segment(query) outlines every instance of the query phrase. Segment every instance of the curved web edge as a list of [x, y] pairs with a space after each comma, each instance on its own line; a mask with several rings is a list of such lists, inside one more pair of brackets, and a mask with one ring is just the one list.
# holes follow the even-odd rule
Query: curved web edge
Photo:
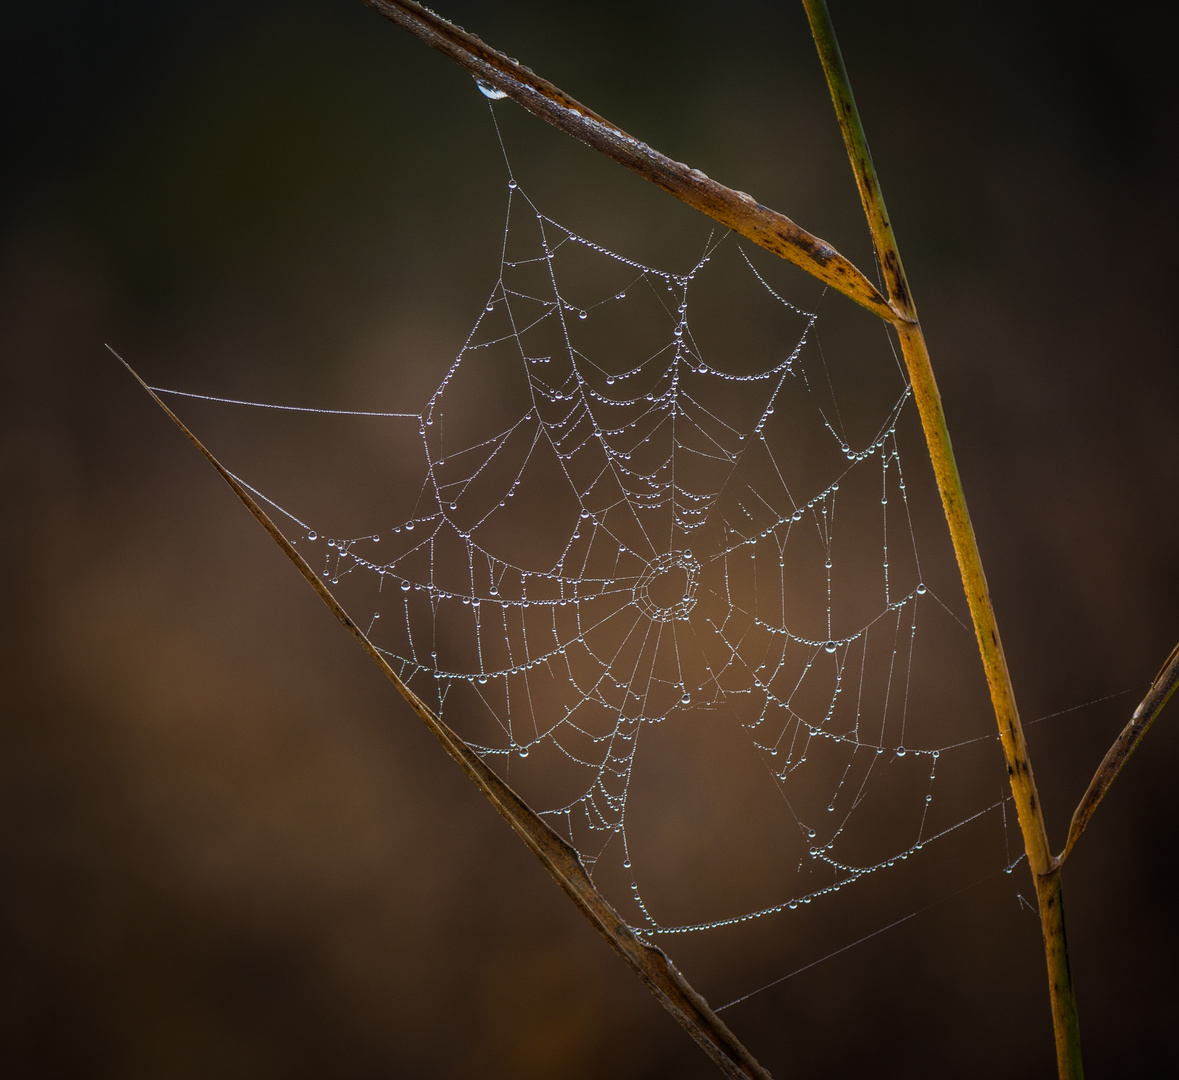
[[[590, 872], [628, 879], [633, 930], [666, 935], [718, 927], [797, 907], [884, 870], [995, 807], [937, 822], [931, 816], [940, 760], [949, 749], [914, 731], [908, 702], [919, 616], [935, 598], [924, 584], [897, 436], [911, 397], [905, 382], [867, 439], [853, 440], [813, 384], [825, 364], [810, 346], [817, 318], [780, 297], [739, 248], [740, 263], [793, 329], [790, 346], [759, 358], [714, 359], [692, 327], [690, 295], [707, 284], [713, 260], [736, 245], [711, 238], [698, 262], [680, 275], [644, 265], [586, 239], [545, 216], [511, 178], [499, 276], [461, 351], [419, 413], [290, 410], [416, 424], [426, 472], [411, 512], [377, 534], [332, 538], [256, 491], [291, 521], [333, 584], [376, 599], [370, 635], [406, 681], [441, 715], [453, 715], [477, 752], [515, 770], [513, 782], [580, 851]], [[739, 730], [752, 758], [777, 794], [785, 838], [778, 860], [795, 866], [795, 883], [771, 902], [716, 917], [667, 920], [656, 913], [641, 889], [633, 851], [632, 782], [654, 725], [693, 719]], [[875, 792], [903, 773], [911, 814], [889, 830], [874, 817]], [[520, 519], [532, 519], [539, 539], [520, 538]]]

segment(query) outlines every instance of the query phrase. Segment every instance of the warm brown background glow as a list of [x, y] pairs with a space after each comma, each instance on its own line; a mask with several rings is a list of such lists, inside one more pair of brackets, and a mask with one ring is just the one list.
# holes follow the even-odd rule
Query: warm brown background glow
[[[340, 407], [417, 409], [458, 351], [495, 275], [502, 233], [503, 165], [484, 104], [467, 75], [352, 0], [83, 4], [10, 4], [0, 45], [5, 161], [0, 173], [0, 431], [7, 611], [0, 735], [3, 895], [0, 1070], [19, 1077], [712, 1077], [711, 1064], [616, 960], [320, 606], [226, 488], [103, 349], [108, 341], [153, 383], [232, 396]], [[1029, 729], [1034, 763], [1056, 844], [1095, 766], [1179, 635], [1179, 374], [1176, 308], [1174, 14], [1167, 3], [1038, 11], [909, 0], [831, 4], [935, 364], [1025, 720], [1074, 709]], [[966, 841], [955, 883], [984, 882], [955, 896], [936, 879], [898, 876], [899, 901], [838, 898], [802, 945], [785, 919], [746, 937], [668, 950], [717, 1005], [927, 904], [936, 906], [723, 1014], [774, 1076], [1049, 1076], [1054, 1067], [1043, 961], [1025, 866], [1008, 876]], [[639, 1], [555, 5], [438, 0], [440, 10], [657, 148], [782, 211], [869, 268], [868, 237], [800, 5]], [[1177, 1069], [1175, 881], [1179, 705], [1171, 705], [1098, 814], [1064, 875], [1083, 1039], [1091, 1076], [1162, 1075]], [[518, 171], [552, 216], [651, 263], [694, 259], [708, 228], [686, 209], [503, 102], [496, 110]], [[329, 452], [307, 442], [277, 453], [261, 420], [248, 440], [211, 424], [211, 445], [363, 505], [404, 481], [379, 433], [359, 423]], [[969, 666], [946, 680], [974, 709], [982, 678]], [[949, 543], [934, 521], [922, 543], [935, 554]]]

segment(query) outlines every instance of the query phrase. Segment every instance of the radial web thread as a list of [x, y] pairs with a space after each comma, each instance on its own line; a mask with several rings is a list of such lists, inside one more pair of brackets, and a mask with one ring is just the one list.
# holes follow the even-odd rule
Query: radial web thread
[[[591, 874], [618, 885], [614, 899], [638, 934], [663, 935], [720, 926], [798, 907], [902, 860], [971, 818], [958, 809], [945, 818], [930, 817], [950, 740], [938, 745], [913, 718], [909, 700], [918, 626], [928, 609], [945, 609], [923, 582], [897, 428], [912, 412], [910, 387], [897, 364], [894, 391], [861, 437], [848, 434], [815, 340], [817, 317], [780, 297], [731, 236], [709, 240], [699, 261], [680, 274], [653, 268], [592, 242], [547, 217], [511, 178], [500, 273], [465, 343], [424, 407], [414, 413], [362, 413], [416, 430], [425, 464], [417, 501], [364, 536], [336, 536], [331, 525], [269, 499], [311, 563], [347, 597], [353, 616], [370, 607], [370, 637], [408, 684], [574, 844]], [[794, 883], [754, 907], [665, 920], [645, 891], [630, 809], [635, 770], [657, 726], [690, 722], [736, 731], [762, 782], [775, 788], [784, 827], [780, 859], [798, 867]], [[693, 298], [722, 258], [776, 310], [781, 336], [766, 356], [709, 355], [693, 326]], [[906, 793], [884, 830], [875, 793], [880, 788]]]

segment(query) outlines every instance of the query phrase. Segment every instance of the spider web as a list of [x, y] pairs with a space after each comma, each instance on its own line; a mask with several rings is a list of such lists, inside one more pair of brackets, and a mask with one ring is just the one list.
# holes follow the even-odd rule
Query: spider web
[[[657, 936], [720, 927], [796, 908], [909, 858], [931, 842], [999, 805], [965, 807], [942, 779], [948, 752], [977, 739], [933, 722], [913, 704], [921, 659], [917, 627], [938, 620], [969, 645], [970, 635], [926, 585], [900, 450], [914, 410], [903, 368], [891, 356], [883, 401], [845, 415], [817, 336], [817, 316], [781, 297], [732, 236], [711, 236], [696, 262], [679, 273], [658, 269], [601, 246], [545, 215], [510, 175], [499, 274], [461, 350], [423, 407], [411, 413], [300, 409], [188, 394], [211, 403], [258, 406], [317, 419], [394, 426], [418, 453], [418, 486], [400, 509], [370, 507], [380, 529], [351, 536], [291, 504], [250, 488], [285, 517], [301, 549], [352, 611], [372, 610], [369, 636], [411, 688], [511, 782], [574, 848], [637, 933]], [[679, 904], [663, 885], [659, 863], [706, 876], [717, 869], [683, 851], [701, 816], [677, 822], [668, 806], [709, 806], [727, 819], [750, 814], [773, 828], [744, 877], [698, 902]], [[737, 276], [773, 314], [774, 345], [736, 350], [694, 326], [700, 296], [720, 273]], [[661, 768], [674, 741], [694, 743], [696, 759], [669, 802]], [[737, 777], [718, 795], [713, 781], [724, 770]], [[704, 847], [714, 852], [730, 845], [724, 834]]]

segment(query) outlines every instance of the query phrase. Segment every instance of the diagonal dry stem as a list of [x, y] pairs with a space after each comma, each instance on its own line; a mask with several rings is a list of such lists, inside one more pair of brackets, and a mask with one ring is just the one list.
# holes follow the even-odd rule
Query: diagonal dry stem
[[805, 230], [785, 216], [766, 207], [747, 194], [724, 186], [702, 173], [655, 150], [626, 133], [544, 79], [466, 31], [409, 0], [364, 0], [365, 3], [536, 115], [635, 172], [725, 226], [801, 268], [879, 316], [892, 322], [898, 315], [867, 277], [829, 244]]
[[1148, 692], [1102, 761], [1072, 818], [1065, 847], [1055, 861], [1057, 865], [1063, 864], [1083, 832], [1096, 808], [1131, 755], [1141, 742], [1156, 717], [1179, 686], [1179, 645], [1176, 645], [1155, 678]]
[[738, 1080], [769, 1080], [769, 1075], [660, 950], [637, 937], [593, 885], [576, 851], [554, 831], [449, 727], [433, 713], [397, 674], [312, 569], [237, 478], [233, 476], [120, 355], [110, 350], [154, 401], [212, 465], [334, 615], [361, 646], [451, 756], [519, 836], [595, 928], [728, 1077]]

